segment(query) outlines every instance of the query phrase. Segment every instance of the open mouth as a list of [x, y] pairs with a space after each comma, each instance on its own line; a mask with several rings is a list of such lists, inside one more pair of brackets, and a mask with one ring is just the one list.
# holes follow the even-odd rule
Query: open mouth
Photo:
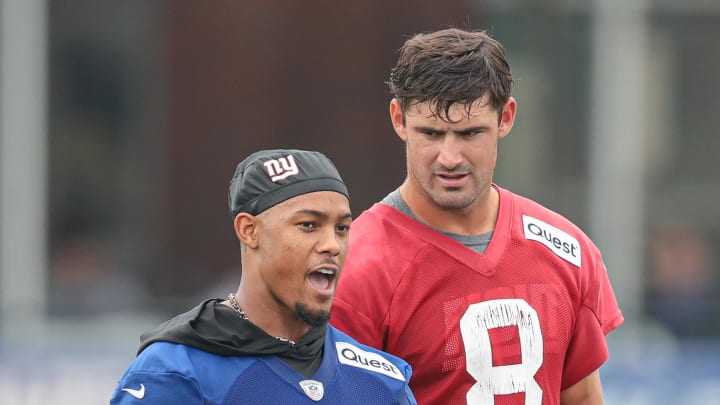
[[337, 276], [337, 271], [334, 269], [325, 268], [321, 268], [308, 274], [308, 279], [311, 284], [314, 287], [319, 290], [324, 291], [330, 290], [334, 286], [334, 282]]

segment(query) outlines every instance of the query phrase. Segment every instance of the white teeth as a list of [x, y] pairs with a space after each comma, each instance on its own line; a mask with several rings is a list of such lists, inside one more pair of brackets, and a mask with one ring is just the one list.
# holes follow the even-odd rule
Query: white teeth
[[333, 270], [325, 269], [321, 269], [317, 271], [319, 272], [319, 273], [327, 275], [334, 275], [335, 273], [335, 271]]

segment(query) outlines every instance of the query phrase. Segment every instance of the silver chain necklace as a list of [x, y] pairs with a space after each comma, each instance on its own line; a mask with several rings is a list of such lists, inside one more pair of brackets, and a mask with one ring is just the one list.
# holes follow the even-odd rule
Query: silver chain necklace
[[[236, 314], [242, 319], [251, 322], [246, 314], [239, 305], [236, 299], [235, 293], [230, 293], [227, 298]], [[296, 342], [288, 338], [280, 337], [275, 336], [274, 338], [280, 341], [290, 344], [291, 346], [295, 346]]]

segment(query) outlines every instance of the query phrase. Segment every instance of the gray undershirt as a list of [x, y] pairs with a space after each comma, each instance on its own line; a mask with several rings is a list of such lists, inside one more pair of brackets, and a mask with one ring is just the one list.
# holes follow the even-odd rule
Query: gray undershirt
[[485, 251], [492, 237], [493, 231], [477, 235], [463, 235], [444, 231], [430, 226], [421, 221], [410, 209], [402, 197], [398, 188], [385, 197], [381, 202], [392, 207], [397, 209], [417, 221], [429, 227], [454, 239], [481, 254]]

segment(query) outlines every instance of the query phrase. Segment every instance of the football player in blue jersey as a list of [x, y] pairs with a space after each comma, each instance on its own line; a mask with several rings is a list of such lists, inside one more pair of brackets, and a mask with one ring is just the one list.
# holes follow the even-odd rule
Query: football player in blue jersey
[[328, 324], [331, 305], [346, 256], [351, 216], [347, 188], [332, 162], [320, 152], [296, 150], [267, 150], [254, 153], [240, 163], [230, 184], [229, 205], [241, 250], [242, 274], [239, 288], [225, 299], [210, 299], [142, 335], [137, 357], [122, 377], [111, 399], [111, 404], [341, 404], [417, 404], [408, 384], [411, 374], [410, 366], [401, 359], [361, 344]]

